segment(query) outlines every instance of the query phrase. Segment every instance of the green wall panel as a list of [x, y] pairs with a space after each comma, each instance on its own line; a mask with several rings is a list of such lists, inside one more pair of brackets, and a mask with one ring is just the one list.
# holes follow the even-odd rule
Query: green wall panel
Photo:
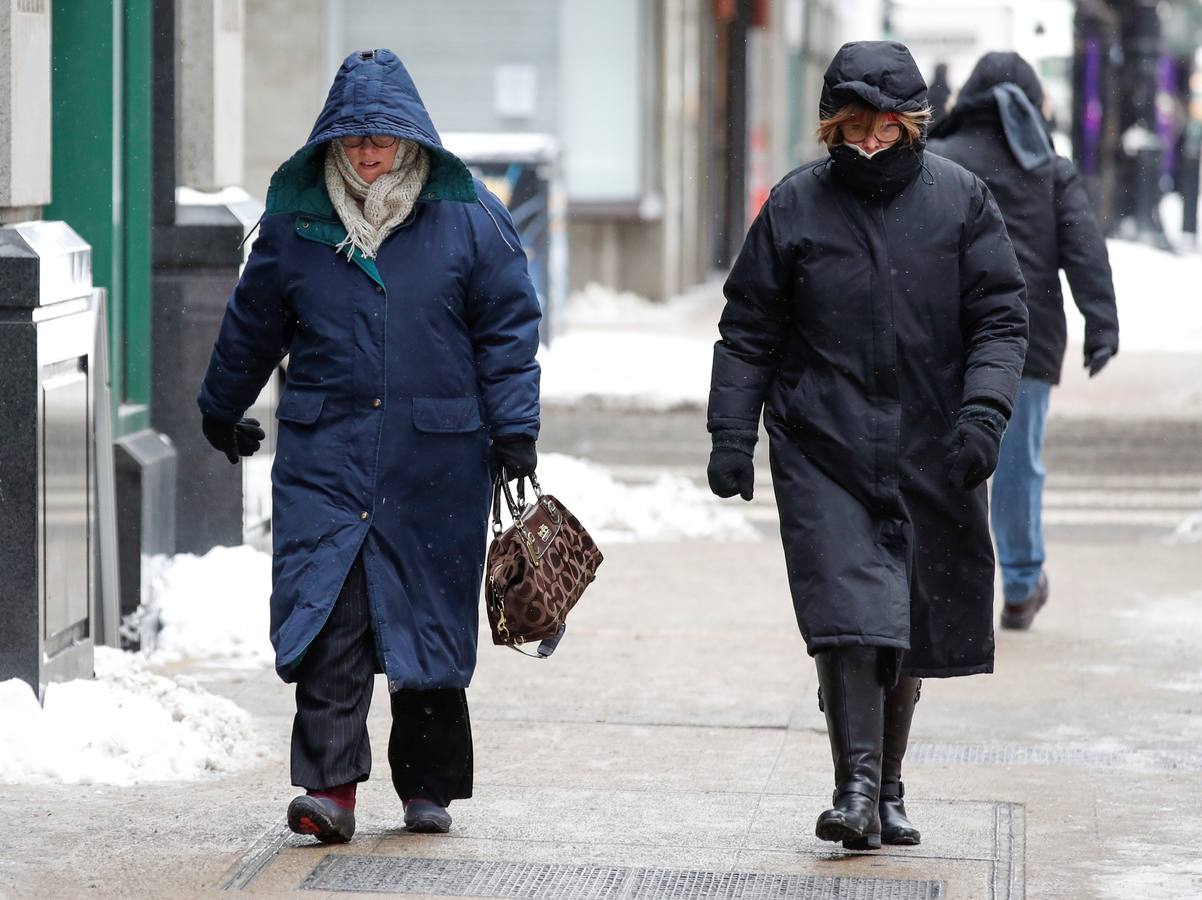
[[43, 214], [49, 219], [63, 219], [93, 247], [93, 281], [108, 290], [110, 362], [116, 436], [146, 426], [149, 397], [151, 238], [151, 0], [54, 0], [52, 11], [52, 201]]
[[124, 243], [124, 402], [148, 409], [151, 395], [150, 374], [151, 370], [152, 186], [152, 0], [125, 0], [124, 32], [123, 199]]

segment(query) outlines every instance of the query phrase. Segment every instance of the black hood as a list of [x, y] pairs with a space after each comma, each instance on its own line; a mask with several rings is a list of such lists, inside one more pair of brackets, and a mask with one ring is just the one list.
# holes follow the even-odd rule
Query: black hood
[[927, 84], [909, 52], [903, 44], [892, 41], [863, 41], [844, 44], [838, 51], [826, 71], [820, 105], [820, 114], [827, 117], [849, 102], [861, 101], [879, 110], [890, 112], [919, 111], [925, 107], [927, 100]]
[[1012, 52], [988, 52], [979, 60], [969, 77], [960, 90], [960, 97], [967, 101], [973, 98], [989, 94], [993, 87], [1003, 83], [1011, 83], [1017, 85], [1036, 108], [1041, 110], [1044, 100], [1044, 93], [1041, 82], [1033, 68], [1019, 54]]
[[937, 139], [949, 137], [973, 122], [989, 122], [991, 127], [1001, 126], [1013, 157], [1025, 171], [1033, 171], [1049, 164], [1055, 156], [1047, 122], [1040, 111], [1044, 96], [1041, 83], [1032, 67], [1016, 52], [989, 52], [981, 58], [962, 88], [954, 108], [931, 129], [930, 137]]

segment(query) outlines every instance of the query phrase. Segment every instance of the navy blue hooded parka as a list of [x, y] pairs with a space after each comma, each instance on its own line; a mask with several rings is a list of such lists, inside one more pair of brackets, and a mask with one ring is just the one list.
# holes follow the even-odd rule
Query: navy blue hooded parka
[[[485, 554], [490, 486], [489, 435], [520, 434], [536, 437], [539, 429], [538, 304], [518, 235], [504, 206], [443, 147], [407, 70], [390, 50], [351, 54], [341, 66], [308, 141], [273, 174], [260, 231], [227, 309], [198, 400], [202, 412], [229, 422], [241, 418], [284, 355], [289, 355], [286, 386], [278, 406], [278, 447], [272, 472], [274, 551], [271, 632], [278, 671], [285, 681], [326, 621], [355, 557], [362, 551], [379, 663], [391, 690], [467, 687], [475, 667], [479, 593]], [[326, 143], [343, 135], [388, 134], [420, 143], [431, 155], [431, 173], [410, 217], [383, 242], [374, 260], [333, 249], [346, 235], [325, 190], [323, 165]]]

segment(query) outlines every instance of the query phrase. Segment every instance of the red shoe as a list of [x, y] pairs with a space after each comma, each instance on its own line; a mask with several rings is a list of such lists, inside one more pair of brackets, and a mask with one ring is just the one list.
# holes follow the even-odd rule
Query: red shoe
[[323, 791], [309, 791], [306, 795], [295, 797], [288, 807], [287, 818], [289, 828], [295, 833], [315, 836], [321, 843], [345, 843], [350, 841], [355, 831], [355, 818], [354, 813], [356, 785], [352, 783]]

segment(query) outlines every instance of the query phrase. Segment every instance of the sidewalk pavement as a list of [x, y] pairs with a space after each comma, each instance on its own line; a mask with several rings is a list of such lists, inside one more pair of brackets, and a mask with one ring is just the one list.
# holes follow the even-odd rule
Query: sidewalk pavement
[[1202, 556], [1196, 544], [1050, 545], [1051, 600], [1030, 633], [998, 633], [997, 674], [925, 683], [904, 774], [911, 817], [923, 832], [923, 845], [856, 854], [816, 840], [812, 829], [832, 786], [831, 763], [812, 669], [793, 621], [778, 543], [703, 543], [610, 546], [598, 580], [573, 614], [569, 633], [554, 659], [540, 663], [486, 644], [470, 696], [476, 743], [476, 797], [452, 805], [455, 824], [450, 836], [408, 835], [386, 773], [386, 693], [377, 690], [371, 723], [377, 769], [360, 793], [359, 835], [348, 847], [326, 848], [284, 831], [291, 691], [266, 670], [194, 673], [253, 713], [264, 746], [257, 766], [238, 775], [195, 783], [120, 788], [97, 786], [0, 786], [0, 896], [22, 897], [353, 896], [400, 890], [532, 897], [725, 896], [1012, 898], [1181, 897], [1202, 895], [1202, 866], [1198, 854], [1202, 671]]

